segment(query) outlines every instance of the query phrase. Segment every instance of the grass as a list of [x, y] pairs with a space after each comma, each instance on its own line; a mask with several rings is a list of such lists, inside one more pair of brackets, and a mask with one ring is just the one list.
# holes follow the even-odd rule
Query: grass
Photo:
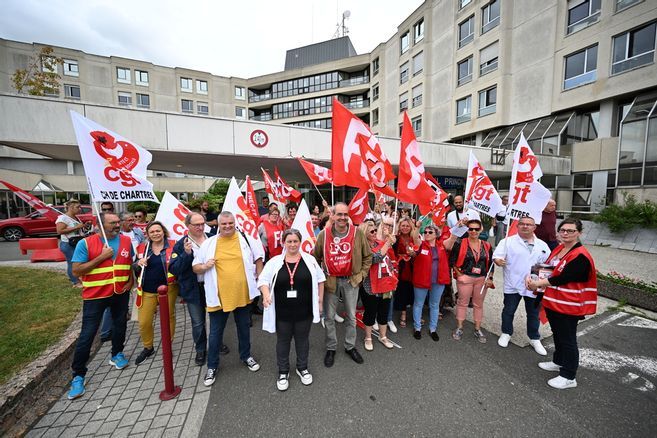
[[79, 289], [72, 287], [65, 274], [39, 269], [0, 267], [0, 384], [5, 383], [20, 369], [38, 357], [45, 349], [58, 341], [81, 307], [82, 302]]

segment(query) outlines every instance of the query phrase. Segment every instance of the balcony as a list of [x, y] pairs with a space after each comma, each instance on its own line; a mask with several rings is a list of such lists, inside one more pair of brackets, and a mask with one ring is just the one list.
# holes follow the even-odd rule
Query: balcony
[[310, 87], [303, 87], [295, 90], [295, 92], [289, 91], [287, 96], [278, 95], [274, 96], [271, 91], [267, 91], [262, 94], [253, 95], [249, 97], [249, 103], [257, 103], [274, 99], [286, 99], [307, 94], [322, 92], [339, 88], [349, 87], [367, 84], [371, 81], [369, 75], [367, 76], [359, 76], [341, 80], [339, 82], [335, 82], [328, 84], [320, 84]]
[[368, 108], [370, 105], [370, 100], [368, 99], [364, 99], [357, 101], [344, 103], [343, 105], [348, 109], [357, 109]]
[[270, 92], [266, 92], [266, 93], [255, 95], [250, 96], [249, 99], [249, 103], [259, 102], [262, 101], [269, 100], [273, 97], [272, 96]]
[[357, 77], [353, 77], [348, 79], [346, 79], [339, 81], [339, 87], [347, 87], [369, 83], [370, 80], [369, 76], [361, 76]]
[[252, 116], [248, 119], [255, 121], [271, 121], [272, 119], [272, 115], [270, 114], [260, 114], [262, 115]]

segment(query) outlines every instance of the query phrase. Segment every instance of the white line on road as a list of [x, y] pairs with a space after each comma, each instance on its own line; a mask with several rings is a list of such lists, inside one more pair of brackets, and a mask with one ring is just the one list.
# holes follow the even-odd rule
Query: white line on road
[[[625, 313], [618, 312], [611, 315], [596, 323], [591, 324], [586, 327], [577, 333], [577, 337], [581, 337], [610, 323], [627, 315]], [[545, 348], [554, 348], [554, 342], [550, 342], [545, 345]]]
[[637, 316], [633, 316], [622, 322], [618, 324], [618, 326], [633, 327], [652, 329], [657, 329], [657, 322], [644, 318]]

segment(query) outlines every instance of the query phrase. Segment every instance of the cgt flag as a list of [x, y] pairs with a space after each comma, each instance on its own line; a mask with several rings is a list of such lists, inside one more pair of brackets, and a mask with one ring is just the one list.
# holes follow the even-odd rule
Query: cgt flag
[[258, 231], [255, 218], [248, 205], [244, 197], [240, 191], [234, 176], [230, 182], [222, 210], [231, 212], [235, 217], [235, 226], [244, 233], [259, 242]]
[[[178, 240], [187, 234], [188, 229], [185, 223], [185, 218], [191, 211], [185, 206], [169, 192], [167, 190], [163, 196], [154, 221], [160, 221], [170, 233], [169, 239]], [[206, 232], [210, 228], [206, 226]]]
[[307, 205], [304, 199], [302, 199], [298, 209], [297, 213], [293, 222], [291, 228], [299, 231], [302, 235], [300, 246], [301, 250], [309, 254], [312, 254], [315, 246], [316, 240], [309, 210]]
[[514, 161], [512, 170], [509, 200], [507, 209], [506, 222], [513, 219], [518, 219], [522, 217], [532, 217], [538, 225], [541, 221], [543, 208], [544, 209], [551, 197], [551, 192], [537, 181], [543, 175], [537, 158], [529, 146], [523, 134], [521, 132], [520, 140], [514, 154]]
[[255, 220], [257, 226], [261, 225], [260, 224], [260, 216], [258, 210], [258, 206], [255, 194], [249, 175], [246, 175], [246, 186], [245, 199], [251, 213]]
[[296, 158], [313, 184], [318, 185], [326, 184], [332, 182], [332, 171], [326, 167], [320, 166], [311, 162], [305, 160], [301, 158]]
[[147, 166], [152, 162], [152, 156], [150, 152], [115, 133], [71, 110], [70, 113], [85, 172], [89, 185], [92, 201], [101, 202], [106, 201], [117, 202], [146, 201], [159, 202], [153, 191], [153, 186], [146, 178]]
[[17, 196], [29, 205], [36, 211], [43, 216], [55, 222], [61, 214], [58, 210], [48, 206], [35, 196], [11, 184], [1, 180], [0, 181], [3, 184]]
[[470, 152], [469, 165], [468, 170], [464, 202], [472, 208], [493, 218], [499, 211], [504, 211], [506, 207], [503, 205], [502, 200], [485, 171], [476, 158], [471, 150]]

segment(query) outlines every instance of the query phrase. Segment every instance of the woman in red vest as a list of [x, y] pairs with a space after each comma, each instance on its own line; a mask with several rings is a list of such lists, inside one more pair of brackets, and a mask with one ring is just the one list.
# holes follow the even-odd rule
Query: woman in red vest
[[411, 219], [406, 218], [400, 220], [397, 225], [398, 233], [393, 248], [399, 264], [399, 281], [396, 290], [394, 294], [393, 303], [394, 308], [401, 311], [400, 320], [400, 327], [406, 327], [406, 310], [409, 305], [413, 304], [414, 298], [414, 294], [412, 281], [413, 263], [412, 259], [415, 255], [415, 250], [420, 243], [420, 239]]
[[395, 263], [396, 258], [392, 247], [396, 238], [390, 233], [378, 236], [377, 228], [373, 221], [369, 220], [362, 223], [359, 227], [365, 235], [372, 251], [372, 263], [367, 277], [363, 280], [362, 287], [364, 292], [361, 296], [364, 307], [363, 321], [365, 328], [364, 348], [368, 351], [373, 351], [372, 332], [374, 323], [378, 322], [379, 340], [386, 348], [390, 349], [394, 347], [393, 343], [387, 338], [387, 322], [391, 297], [397, 285], [397, 275]]
[[480, 328], [483, 317], [483, 305], [488, 287], [493, 288], [493, 272], [491, 268], [492, 258], [492, 247], [488, 242], [478, 239], [483, 227], [481, 221], [474, 219], [467, 222], [469, 236], [454, 244], [450, 256], [450, 264], [453, 268], [457, 286], [458, 297], [456, 314], [457, 326], [452, 335], [453, 339], [460, 340], [463, 334], [463, 324], [470, 300], [472, 297], [474, 326], [474, 336], [481, 343], [486, 343], [486, 337]]
[[581, 220], [566, 217], [557, 228], [561, 243], [552, 252], [546, 263], [554, 266], [553, 274], [548, 278], [527, 281], [528, 288], [534, 290], [545, 288], [542, 302], [553, 333], [555, 348], [552, 362], [539, 362], [539, 367], [547, 371], [558, 371], [560, 375], [547, 381], [551, 387], [559, 389], [573, 388], [577, 386], [575, 377], [579, 362], [579, 353], [576, 334], [578, 322], [586, 315], [596, 314], [597, 296], [596, 270], [592, 256], [578, 240], [582, 230]]
[[282, 253], [283, 245], [281, 238], [285, 228], [280, 218], [280, 211], [274, 206], [269, 212], [266, 219], [263, 220], [259, 228], [259, 236], [266, 252], [266, 261]]
[[175, 304], [178, 293], [178, 286], [175, 282], [175, 277], [167, 271], [175, 241], [168, 239], [168, 231], [160, 221], [152, 221], [146, 227], [147, 242], [139, 245], [137, 249], [137, 266], [144, 270], [139, 276], [138, 287], [138, 294], [136, 302], [138, 309], [138, 317], [140, 334], [144, 348], [135, 361], [136, 365], [140, 364], [154, 353], [154, 334], [153, 325], [154, 315], [158, 305], [158, 299], [157, 288], [163, 285], [169, 285], [168, 295], [171, 337], [173, 339], [175, 328]]
[[447, 250], [456, 238], [452, 236], [445, 240], [441, 239], [438, 228], [432, 224], [425, 227], [423, 234], [424, 239], [419, 247], [414, 259], [412, 282], [414, 289], [413, 318], [414, 322], [414, 339], [421, 340], [421, 320], [423, 307], [428, 294], [429, 296], [429, 328], [431, 338], [435, 341], [439, 341], [439, 336], [437, 332], [439, 320], [439, 304], [445, 285], [450, 282], [449, 258]]

